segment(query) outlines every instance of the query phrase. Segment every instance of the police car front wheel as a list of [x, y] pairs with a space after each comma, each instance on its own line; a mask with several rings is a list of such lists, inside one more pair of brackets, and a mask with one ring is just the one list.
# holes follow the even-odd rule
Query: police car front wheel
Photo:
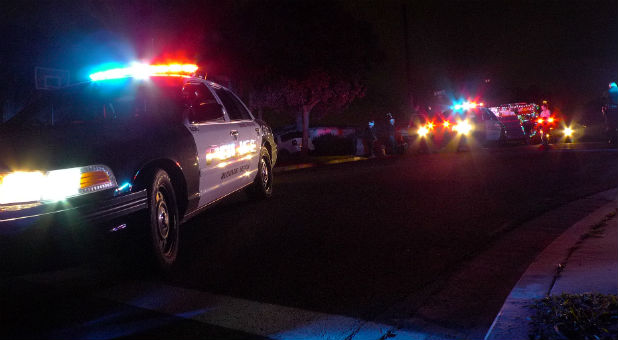
[[178, 210], [174, 190], [169, 175], [163, 170], [156, 170], [153, 179], [151, 189], [149, 192], [149, 217], [151, 249], [158, 266], [165, 271], [171, 269], [177, 258], [178, 254], [180, 237], [179, 232], [179, 225]]

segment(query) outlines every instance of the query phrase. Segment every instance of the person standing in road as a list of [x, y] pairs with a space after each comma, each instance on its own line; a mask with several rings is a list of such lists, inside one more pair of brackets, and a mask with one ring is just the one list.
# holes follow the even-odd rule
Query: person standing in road
[[363, 135], [364, 145], [365, 150], [364, 151], [366, 157], [373, 158], [376, 156], [374, 154], [375, 144], [377, 140], [377, 136], [375, 130], [375, 123], [372, 119], [368, 124], [364, 131]]
[[391, 154], [395, 154], [397, 150], [396, 151], [395, 129], [395, 120], [392, 115], [391, 113], [387, 113], [386, 117], [387, 123], [386, 121], [387, 143], [387, 153]]
[[608, 143], [614, 145], [618, 144], [618, 87], [616, 82], [610, 82], [607, 94], [607, 98], [606, 103], [603, 108], [603, 112], [605, 120]]
[[548, 104], [547, 102], [543, 102], [542, 106], [541, 104], [541, 108], [540, 117], [543, 118], [547, 118], [551, 117], [551, 112], [548, 106]]

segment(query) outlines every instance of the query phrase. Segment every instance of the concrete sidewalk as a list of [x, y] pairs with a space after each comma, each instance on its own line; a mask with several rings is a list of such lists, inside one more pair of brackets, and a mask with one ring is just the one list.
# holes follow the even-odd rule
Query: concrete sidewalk
[[618, 200], [614, 196], [614, 201], [597, 210], [571, 227], [545, 249], [528, 268], [509, 295], [484, 339], [529, 339], [529, 322], [533, 312], [529, 307], [536, 300], [550, 295], [590, 293], [618, 294], [618, 221], [617, 212]]

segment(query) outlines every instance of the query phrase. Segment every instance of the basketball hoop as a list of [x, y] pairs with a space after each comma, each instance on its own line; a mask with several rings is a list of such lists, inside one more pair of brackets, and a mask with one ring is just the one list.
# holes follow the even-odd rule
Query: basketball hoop
[[35, 88], [40, 90], [41, 89], [46, 90], [51, 89], [55, 89], [65, 87], [69, 85], [70, 76], [70, 72], [67, 70], [49, 68], [39, 67], [35, 67]]

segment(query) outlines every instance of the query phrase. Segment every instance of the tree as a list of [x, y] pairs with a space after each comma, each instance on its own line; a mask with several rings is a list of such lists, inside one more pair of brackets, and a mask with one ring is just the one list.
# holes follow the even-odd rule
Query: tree
[[310, 114], [316, 106], [320, 105], [323, 110], [331, 111], [340, 110], [345, 107], [357, 98], [364, 96], [364, 89], [359, 80], [352, 80], [347, 77], [339, 75], [332, 75], [322, 70], [309, 73], [306, 77], [300, 78], [291, 78], [282, 80], [277, 90], [280, 92], [285, 101], [277, 101], [285, 107], [289, 107], [294, 109], [302, 122], [302, 131], [303, 133], [301, 153], [303, 157], [307, 155], [309, 138], [308, 131]]
[[253, 85], [249, 101], [253, 109], [259, 113], [267, 108], [288, 113], [297, 120], [297, 128], [303, 128], [303, 155], [307, 154], [309, 121], [312, 114], [326, 115], [341, 111], [356, 99], [364, 96], [366, 75], [378, 58], [377, 41], [369, 24], [351, 15], [340, 3], [331, 1], [302, 1], [296, 2], [264, 0], [244, 2], [236, 13], [236, 19], [226, 21], [230, 26], [222, 29], [225, 42], [230, 42], [229, 55], [238, 66], [234, 78], [242, 78]]
[[282, 105], [283, 100], [284, 100], [282, 92], [277, 89], [273, 86], [275, 84], [270, 85], [264, 84], [264, 85], [255, 89], [251, 90], [249, 96], [248, 100], [248, 104], [251, 109], [254, 113], [257, 112], [258, 117], [261, 121], [263, 118], [263, 114], [264, 110], [278, 110]]

